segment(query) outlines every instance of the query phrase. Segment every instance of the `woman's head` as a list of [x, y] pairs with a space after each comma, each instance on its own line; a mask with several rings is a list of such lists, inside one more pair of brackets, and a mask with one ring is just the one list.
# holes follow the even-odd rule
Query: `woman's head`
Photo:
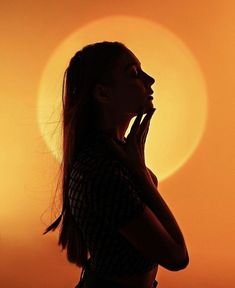
[[[101, 124], [104, 120], [118, 125], [118, 122], [129, 121], [132, 117], [136, 116], [141, 105], [143, 105], [146, 99], [152, 92], [151, 86], [154, 82], [154, 79], [141, 70], [140, 63], [136, 56], [122, 43], [105, 41], [88, 45], [84, 47], [73, 56], [66, 71], [66, 87], [64, 103], [64, 116], [66, 120], [77, 119], [77, 128], [81, 130], [89, 130], [95, 128]], [[146, 104], [152, 108], [152, 104], [149, 100]]]

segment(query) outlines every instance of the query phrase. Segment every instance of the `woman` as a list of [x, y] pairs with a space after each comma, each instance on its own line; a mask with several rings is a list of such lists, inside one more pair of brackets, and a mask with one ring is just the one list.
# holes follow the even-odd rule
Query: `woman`
[[[142, 70], [138, 59], [125, 45], [119, 42], [112, 42], [104, 41], [85, 46], [73, 56], [65, 73], [65, 89], [63, 95], [63, 166], [63, 207], [60, 217], [45, 230], [44, 234], [51, 230], [55, 230], [63, 218], [58, 244], [67, 249], [67, 256], [69, 261], [83, 268], [77, 287], [98, 288], [110, 287], [115, 288], [147, 288], [156, 287], [158, 283], [155, 279], [157, 272], [158, 264], [171, 271], [183, 270], [188, 264], [189, 260], [184, 238], [176, 221], [170, 210], [157, 190], [158, 184], [157, 178], [151, 170], [145, 166], [144, 148], [151, 118], [155, 110], [150, 96], [153, 92], [151, 86], [155, 80]], [[134, 116], [137, 116], [127, 137], [124, 136], [130, 121]], [[143, 114], [147, 115], [140, 124]]]

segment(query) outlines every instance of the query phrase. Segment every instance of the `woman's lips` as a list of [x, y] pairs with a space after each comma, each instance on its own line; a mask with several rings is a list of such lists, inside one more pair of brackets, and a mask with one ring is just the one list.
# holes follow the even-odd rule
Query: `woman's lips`
[[147, 97], [147, 99], [152, 100], [154, 99], [153, 96], [151, 96], [151, 95]]

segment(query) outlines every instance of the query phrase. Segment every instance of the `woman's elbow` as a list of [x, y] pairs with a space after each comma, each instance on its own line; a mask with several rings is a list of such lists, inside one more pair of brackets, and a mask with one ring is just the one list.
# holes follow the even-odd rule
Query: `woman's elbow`
[[184, 258], [184, 259], [178, 262], [172, 266], [171, 267], [170, 266], [168, 270], [173, 271], [177, 271], [185, 269], [188, 266], [189, 262], [189, 258], [188, 253]]
[[185, 260], [183, 261], [177, 265], [175, 270], [173, 271], [177, 271], [185, 269], [188, 265], [189, 263], [189, 257], [185, 258], [187, 259], [183, 259]]
[[174, 258], [174, 261], [172, 257], [171, 260], [172, 261], [166, 261], [169, 263], [158, 263], [162, 266], [168, 270], [173, 271], [177, 271], [185, 269], [188, 266], [189, 262], [189, 257], [187, 251], [185, 251], [184, 256], [182, 254], [181, 257]]

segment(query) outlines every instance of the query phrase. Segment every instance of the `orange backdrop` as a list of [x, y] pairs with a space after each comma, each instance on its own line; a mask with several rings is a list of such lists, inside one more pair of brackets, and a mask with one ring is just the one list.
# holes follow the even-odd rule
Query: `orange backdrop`
[[[161, 1], [150, 0], [142, 1], [110, 1], [106, 0], [94, 1], [18, 1], [14, 0], [1, 2], [1, 43], [0, 47], [1, 57], [0, 73], [1, 79], [0, 129], [1, 133], [0, 166], [1, 171], [0, 234], [1, 261], [0, 268], [0, 286], [5, 288], [50, 287], [66, 288], [74, 287], [80, 276], [80, 269], [69, 263], [57, 245], [57, 231], [42, 237], [42, 232], [50, 221], [49, 203], [51, 203], [58, 175], [58, 161], [48, 148], [40, 132], [37, 116], [37, 100], [40, 81], [44, 68], [55, 49], [70, 33], [92, 21], [108, 16], [120, 15], [141, 17], [157, 23], [171, 31], [186, 43], [200, 66], [207, 87], [208, 115], [203, 134], [197, 147], [187, 161], [174, 173], [159, 183], [159, 190], [173, 212], [184, 234], [190, 257], [190, 264], [186, 269], [178, 272], [170, 272], [160, 267], [157, 277], [161, 288], [174, 288], [179, 287], [202, 288], [235, 287], [234, 270], [235, 243], [234, 186], [232, 179], [232, 169], [234, 172], [234, 154], [232, 150], [234, 143], [234, 134], [232, 128], [234, 109], [232, 105], [235, 89], [234, 73], [235, 61], [235, 29], [234, 20], [235, 2], [231, 0], [217, 1], [202, 0], [196, 1], [181, 0]], [[42, 213], [47, 209], [47, 214]]]

